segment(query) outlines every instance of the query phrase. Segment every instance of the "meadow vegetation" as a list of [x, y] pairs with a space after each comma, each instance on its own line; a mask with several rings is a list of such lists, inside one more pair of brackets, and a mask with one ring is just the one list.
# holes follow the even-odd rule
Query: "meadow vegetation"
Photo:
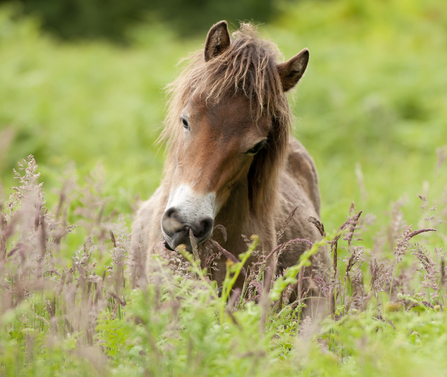
[[[308, 268], [317, 245], [311, 245], [299, 264], [274, 279], [269, 290], [261, 289], [266, 269], [248, 270], [251, 281], [242, 292], [231, 292], [231, 282], [236, 274], [242, 273], [242, 262], [228, 261], [229, 275], [221, 295], [191, 254], [172, 254], [170, 267], [160, 258], [148, 283], [142, 277], [140, 260], [130, 249], [129, 224], [139, 199], [146, 199], [160, 183], [165, 151], [155, 144], [164, 115], [163, 87], [177, 76], [176, 61], [201, 46], [202, 40], [179, 41], [166, 24], [136, 27], [128, 31], [130, 46], [124, 47], [101, 42], [59, 43], [42, 32], [36, 19], [15, 17], [13, 8], [0, 9], [0, 376], [48, 375], [249, 376], [297, 375], [312, 376], [405, 376], [446, 375], [447, 323], [445, 316], [446, 286], [445, 260], [447, 207], [446, 165], [447, 147], [447, 10], [441, 0], [308, 2], [280, 2], [276, 20], [259, 28], [262, 35], [276, 41], [287, 59], [305, 46], [311, 50], [310, 66], [295, 95], [290, 98], [296, 117], [296, 135], [314, 157], [319, 172], [322, 201], [322, 221], [326, 230], [321, 246], [326, 248], [331, 260], [327, 268], [313, 266], [319, 272], [313, 283], [321, 290], [329, 314], [319, 325], [303, 315], [302, 268]], [[256, 239], [247, 240], [248, 253], [255, 252]]]

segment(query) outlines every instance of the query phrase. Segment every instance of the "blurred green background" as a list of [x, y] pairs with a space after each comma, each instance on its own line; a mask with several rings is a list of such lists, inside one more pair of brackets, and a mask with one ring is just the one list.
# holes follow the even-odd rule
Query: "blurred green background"
[[276, 42], [287, 59], [305, 47], [310, 48], [311, 60], [306, 75], [290, 99], [296, 119], [296, 136], [307, 148], [316, 161], [320, 177], [322, 201], [322, 218], [329, 230], [341, 225], [352, 200], [356, 207], [383, 217], [391, 202], [407, 194], [410, 204], [406, 209], [411, 212], [420, 204], [416, 194], [428, 194], [429, 200], [440, 195], [446, 184], [446, 165], [437, 167], [438, 161], [446, 153], [447, 135], [447, 8], [444, 0], [363, 0], [239, 1], [215, 2], [210, 0], [120, 1], [29, 0], [25, 1], [0, 1], [0, 175], [5, 197], [14, 184], [12, 170], [20, 159], [32, 153], [37, 160], [50, 205], [56, 200], [53, 188], [60, 186], [59, 180], [70, 161], [74, 161], [80, 176], [86, 174], [100, 162], [105, 170], [106, 193], [114, 198], [110, 206], [129, 214], [136, 195], [143, 199], [147, 199], [159, 184], [165, 155], [163, 148], [154, 144], [164, 117], [166, 99], [162, 88], [178, 75], [177, 61], [192, 51], [202, 47], [209, 27], [221, 19], [227, 19], [233, 31], [241, 19], [260, 23], [260, 35]]

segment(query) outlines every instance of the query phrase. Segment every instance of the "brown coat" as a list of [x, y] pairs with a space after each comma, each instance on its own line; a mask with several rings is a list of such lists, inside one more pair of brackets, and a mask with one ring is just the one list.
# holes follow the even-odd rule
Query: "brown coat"
[[[132, 242], [135, 252], [144, 252], [148, 267], [153, 252], [167, 247], [174, 248], [182, 242], [191, 248], [189, 236], [193, 236], [199, 244], [199, 253], [211, 236], [223, 247], [235, 255], [248, 250], [242, 235], [259, 235], [261, 249], [269, 253], [276, 245], [276, 233], [294, 208], [298, 208], [285, 232], [282, 242], [295, 238], [305, 238], [313, 241], [319, 238], [318, 231], [306, 220], [310, 215], [319, 218], [320, 201], [316, 168], [308, 152], [291, 134], [292, 117], [285, 92], [294, 87], [304, 73], [309, 57], [307, 48], [285, 63], [278, 64], [276, 60], [278, 53], [275, 44], [257, 38], [253, 26], [245, 24], [230, 38], [226, 22], [220, 22], [211, 28], [205, 44], [205, 51], [193, 56], [190, 64], [181, 75], [170, 87], [172, 98], [162, 137], [169, 149], [163, 181], [152, 197], [141, 206], [133, 226]], [[280, 257], [279, 264], [283, 267], [295, 265], [304, 249], [304, 245], [295, 245]], [[225, 258], [221, 257], [213, 277], [220, 285], [225, 275]], [[227, 236], [226, 241], [221, 233], [211, 228], [219, 223], [226, 228]]]

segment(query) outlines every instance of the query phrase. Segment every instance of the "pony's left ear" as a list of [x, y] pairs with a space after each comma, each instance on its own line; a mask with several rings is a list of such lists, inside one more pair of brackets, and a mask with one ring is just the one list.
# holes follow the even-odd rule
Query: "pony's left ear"
[[216, 24], [209, 30], [205, 44], [204, 57], [206, 62], [224, 52], [230, 45], [230, 37], [228, 29], [228, 25], [226, 21], [221, 21]]
[[303, 75], [307, 67], [309, 59], [309, 50], [306, 48], [286, 62], [278, 65], [277, 68], [282, 84], [283, 90], [285, 92], [291, 89], [296, 85]]

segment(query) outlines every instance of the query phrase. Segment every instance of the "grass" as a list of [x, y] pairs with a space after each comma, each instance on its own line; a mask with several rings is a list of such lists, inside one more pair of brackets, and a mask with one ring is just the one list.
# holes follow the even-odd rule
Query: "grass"
[[[440, 219], [447, 211], [446, 192], [436, 211], [422, 196], [422, 218], [428, 210], [435, 215], [428, 222], [436, 227], [440, 238], [436, 238], [433, 229], [412, 230], [405, 221], [400, 207], [396, 205], [386, 231], [375, 235], [376, 244], [372, 250], [365, 248], [362, 236], [372, 231], [368, 224], [372, 219], [352, 209], [347, 221], [338, 230], [311, 247], [301, 258], [299, 263], [273, 279], [270, 289], [262, 288], [267, 260], [255, 268], [247, 266], [247, 283], [243, 291], [231, 289], [246, 260], [256, 249], [256, 235], [240, 261], [227, 262], [227, 276], [220, 296], [216, 284], [209, 280], [207, 268], [201, 269], [198, 257], [179, 251], [154, 259], [150, 281], [141, 278], [137, 256], [130, 246], [130, 236], [122, 214], [103, 214], [105, 199], [99, 195], [101, 182], [96, 173], [91, 173], [87, 187], [75, 187], [72, 174], [64, 183], [59, 193], [60, 200], [55, 213], [47, 209], [36, 163], [31, 156], [20, 164], [15, 175], [19, 182], [0, 214], [2, 229], [0, 241], [2, 284], [0, 315], [0, 371], [4, 376], [27, 375], [81, 375], [218, 376], [241, 375], [272, 376], [277, 374], [314, 376], [337, 375], [367, 376], [444, 374], [447, 339], [445, 335], [445, 251], [434, 246], [445, 240], [446, 226]], [[323, 292], [318, 304], [327, 307], [328, 315], [319, 324], [302, 312], [308, 303], [302, 290], [302, 270], [308, 267], [318, 247], [326, 248], [338, 262], [325, 267], [314, 264], [314, 283]], [[70, 211], [76, 219], [76, 224], [69, 225]], [[298, 290], [299, 299], [291, 299], [291, 293]], [[79, 243], [79, 233], [86, 237]], [[71, 252], [77, 242], [77, 252]]]
[[[100, 42], [61, 44], [42, 34], [35, 20], [15, 18], [11, 9], [0, 8], [0, 179], [6, 202], [1, 211], [0, 256], [1, 291], [0, 310], [0, 375], [72, 375], [235, 376], [248, 375], [359, 376], [421, 376], [446, 374], [445, 265], [447, 191], [445, 185], [446, 164], [442, 162], [447, 138], [446, 45], [447, 12], [441, 0], [381, 2], [342, 0], [331, 2], [281, 3], [282, 15], [273, 24], [262, 26], [262, 34], [277, 42], [287, 58], [307, 46], [311, 52], [311, 64], [292, 101], [297, 119], [296, 133], [318, 164], [322, 197], [322, 220], [330, 235], [326, 248], [334, 250], [334, 236], [339, 235], [335, 270], [333, 263], [315, 281], [325, 293], [330, 313], [319, 326], [302, 316], [303, 300], [288, 302], [290, 291], [298, 288], [296, 274], [302, 266], [275, 280], [268, 295], [255, 298], [259, 293], [253, 284], [238, 298], [230, 293], [231, 282], [242, 266], [233, 262], [226, 284], [229, 301], [217, 295], [216, 288], [191, 258], [175, 255], [177, 269], [168, 268], [162, 259], [157, 262], [155, 278], [147, 283], [138, 279], [138, 265], [130, 248], [128, 227], [137, 195], [146, 200], [160, 182], [164, 153], [154, 145], [163, 116], [165, 99], [161, 88], [176, 77], [175, 62], [204, 41], [179, 42], [166, 25], [143, 26], [130, 31], [134, 42], [127, 49]], [[11, 172], [23, 157], [33, 153], [40, 166], [37, 171], [33, 158], [24, 162], [19, 185]], [[410, 237], [412, 230], [432, 228], [439, 230]], [[348, 233], [336, 233], [349, 215]], [[38, 188], [33, 177], [40, 170], [43, 187]], [[356, 226], [354, 219], [359, 210], [364, 210]], [[263, 276], [257, 272], [251, 276], [262, 281]], [[357, 209], [347, 213], [352, 201]]]

